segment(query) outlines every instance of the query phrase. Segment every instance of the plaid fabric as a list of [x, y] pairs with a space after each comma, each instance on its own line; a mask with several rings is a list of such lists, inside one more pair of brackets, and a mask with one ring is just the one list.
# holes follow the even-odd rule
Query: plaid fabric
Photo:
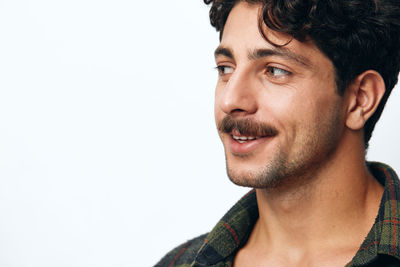
[[[221, 267], [229, 267], [233, 266], [233, 259], [239, 249], [246, 243], [254, 225], [258, 217], [258, 207], [257, 207], [255, 190], [252, 190], [236, 203], [217, 224], [209, 234], [203, 235], [189, 241], [176, 248], [169, 253], [158, 263], [154, 266], [161, 267], [202, 267], [206, 266]], [[379, 211], [374, 224], [360, 248], [350, 263], [346, 265], [348, 267], [363, 266], [383, 266], [388, 267], [393, 266], [400, 266], [400, 182], [395, 172], [388, 166], [381, 163], [372, 162], [367, 164], [371, 172], [380, 183], [385, 185], [383, 196], [380, 205]]]

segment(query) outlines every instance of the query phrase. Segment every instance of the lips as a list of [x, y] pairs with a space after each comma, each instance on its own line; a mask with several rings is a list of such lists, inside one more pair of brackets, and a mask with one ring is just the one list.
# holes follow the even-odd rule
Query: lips
[[234, 140], [235, 140], [240, 143], [244, 143], [248, 141], [251, 141], [262, 137], [258, 136], [248, 136], [241, 134], [238, 130], [234, 129], [230, 134]]
[[273, 138], [274, 137], [270, 135], [264, 136], [243, 135], [238, 132], [239, 131], [234, 131], [229, 134], [229, 136], [228, 147], [230, 152], [237, 155], [243, 155], [248, 154], [254, 151]]
[[265, 142], [271, 139], [278, 134], [277, 129], [270, 125], [266, 123], [253, 120], [249, 118], [243, 119], [234, 119], [231, 115], [227, 115], [218, 125], [218, 129], [220, 133], [225, 135], [229, 139], [227, 143], [229, 149], [232, 153], [237, 154], [244, 154], [249, 153], [255, 150], [261, 146]]

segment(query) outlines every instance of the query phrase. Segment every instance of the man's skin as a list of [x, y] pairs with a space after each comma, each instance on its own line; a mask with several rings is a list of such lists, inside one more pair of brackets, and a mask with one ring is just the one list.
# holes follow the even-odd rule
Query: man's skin
[[[337, 92], [333, 63], [310, 41], [303, 43], [289, 37], [264, 28], [267, 37], [276, 44], [288, 44], [281, 48], [277, 48], [266, 41], [259, 32], [258, 21], [260, 5], [239, 2], [230, 13], [223, 32], [221, 42], [215, 53], [219, 74], [215, 100], [215, 115], [221, 139], [224, 144], [229, 177], [234, 183], [256, 188], [259, 218], [246, 245], [239, 251], [234, 260], [234, 266], [343, 266], [352, 259], [374, 222], [384, 188], [372, 177], [365, 164], [365, 154], [363, 138], [363, 126], [367, 119], [374, 113], [385, 90], [384, 82], [380, 74], [372, 70], [362, 73], [349, 85], [344, 96], [339, 96]], [[254, 125], [264, 124], [274, 130], [267, 136], [253, 136], [254, 127], [240, 133], [237, 129], [230, 132], [223, 131], [221, 124], [228, 115], [234, 121], [247, 121]], [[245, 137], [250, 135], [252, 140], [237, 141], [232, 136]]]

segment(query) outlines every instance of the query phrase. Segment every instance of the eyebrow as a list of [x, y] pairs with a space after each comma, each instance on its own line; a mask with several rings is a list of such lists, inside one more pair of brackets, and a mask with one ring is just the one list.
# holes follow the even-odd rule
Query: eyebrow
[[[271, 56], [277, 56], [285, 58], [296, 62], [302, 65], [307, 67], [311, 67], [312, 65], [309, 59], [295, 53], [284, 47], [277, 47], [273, 49], [255, 49], [249, 52], [248, 55], [248, 59], [251, 60], [256, 60]], [[233, 53], [232, 52], [229, 48], [220, 46], [214, 52], [215, 57], [221, 56], [225, 56], [229, 58], [234, 59]]]
[[232, 52], [229, 48], [218, 46], [214, 53], [215, 58], [216, 57], [221, 56], [225, 56], [229, 58], [234, 59], [234, 57]]
[[271, 56], [277, 56], [285, 58], [291, 60], [295, 61], [298, 63], [307, 67], [309, 67], [312, 65], [310, 61], [306, 58], [291, 51], [287, 48], [283, 47], [278, 47], [274, 49], [255, 49], [248, 54], [248, 59], [251, 60], [256, 60]]

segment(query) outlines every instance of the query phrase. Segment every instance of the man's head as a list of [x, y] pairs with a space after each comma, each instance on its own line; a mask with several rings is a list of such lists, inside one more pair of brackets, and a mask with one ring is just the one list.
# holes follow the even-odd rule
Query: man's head
[[[358, 9], [369, 8], [371, 14], [385, 13], [388, 7], [381, 8], [377, 2], [371, 7], [362, 0], [355, 6], [355, 1], [325, 1], [321, 3], [315, 1], [223, 1], [215, 0], [210, 12], [211, 22], [221, 33], [221, 42], [215, 53], [219, 74], [216, 96], [215, 114], [221, 138], [225, 147], [229, 176], [237, 184], [255, 187], [265, 187], [279, 185], [283, 178], [311, 174], [322, 165], [326, 164], [346, 135], [352, 135], [345, 128], [362, 132], [364, 126], [366, 147], [373, 128], [396, 81], [399, 69], [399, 53], [397, 43], [399, 39], [398, 18], [380, 15], [368, 15]], [[394, 3], [392, 8], [399, 9]], [[362, 15], [367, 17], [361, 22]]]
[[272, 30], [288, 34], [293, 38], [301, 42], [311, 39], [314, 43], [332, 62], [335, 68], [336, 82], [339, 94], [343, 95], [350, 82], [354, 80], [361, 72], [368, 70], [374, 70], [381, 74], [385, 82], [386, 91], [376, 111], [364, 125], [364, 140], [366, 149], [376, 123], [379, 119], [388, 98], [397, 81], [400, 65], [400, 53], [399, 49], [400, 39], [400, 19], [398, 15], [400, 11], [400, 6], [398, 0], [329, 0], [325, 1], [311, 0], [298, 1], [290, 0], [203, 0], [207, 4], [212, 4], [210, 12], [211, 23], [222, 37], [226, 21], [233, 7], [239, 2], [262, 5], [259, 20], [261, 28], [263, 23]]

